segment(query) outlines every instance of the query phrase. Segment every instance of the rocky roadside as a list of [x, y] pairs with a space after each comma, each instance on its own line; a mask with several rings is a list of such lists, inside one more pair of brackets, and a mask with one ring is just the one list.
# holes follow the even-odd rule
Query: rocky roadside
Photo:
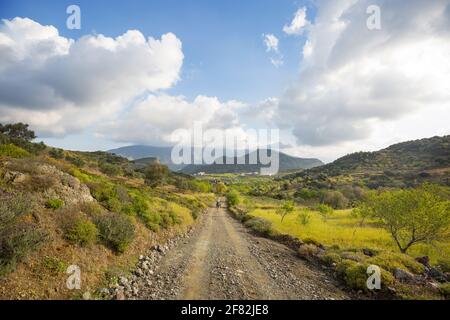
[[99, 289], [98, 294], [102, 299], [123, 300], [128, 300], [139, 299], [143, 288], [151, 288], [154, 293], [153, 299], [165, 299], [157, 293], [163, 291], [164, 295], [168, 294], [163, 289], [169, 284], [173, 289], [168, 293], [175, 296], [179, 293], [176, 289], [177, 278], [164, 278], [157, 272], [160, 266], [160, 262], [167, 253], [179, 244], [183, 242], [187, 242], [202, 222], [198, 222], [195, 226], [191, 227], [188, 231], [172, 238], [168, 239], [166, 243], [156, 245], [151, 248], [144, 254], [140, 255], [139, 260], [130, 276], [122, 276], [117, 279], [117, 283], [113, 283], [106, 287]]

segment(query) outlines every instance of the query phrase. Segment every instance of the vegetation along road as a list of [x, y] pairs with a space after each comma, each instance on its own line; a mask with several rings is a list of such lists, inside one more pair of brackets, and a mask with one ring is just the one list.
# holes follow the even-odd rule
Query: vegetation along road
[[131, 286], [125, 278], [121, 280], [127, 289], [121, 298], [154, 299], [346, 299], [346, 294], [339, 289], [332, 278], [295, 257], [295, 252], [276, 242], [254, 236], [230, 216], [224, 208], [210, 209], [189, 236], [183, 238], [169, 250], [161, 248], [152, 251], [154, 255], [140, 258], [144, 261], [138, 269], [138, 276], [134, 275]]

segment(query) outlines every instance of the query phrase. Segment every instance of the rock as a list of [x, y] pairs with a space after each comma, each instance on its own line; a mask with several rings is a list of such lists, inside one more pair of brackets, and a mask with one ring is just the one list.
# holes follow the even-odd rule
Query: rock
[[88, 290], [87, 292], [84, 292], [82, 296], [82, 299], [85, 300], [91, 300], [91, 294]]
[[398, 280], [402, 282], [415, 282], [416, 279], [414, 275], [411, 273], [402, 269], [398, 268], [396, 268], [393, 273], [394, 277]]
[[435, 268], [433, 267], [431, 267], [427, 269], [427, 275], [433, 279], [434, 279], [440, 282], [446, 282], [447, 280], [446, 275], [441, 272]]
[[125, 300], [125, 295], [123, 289], [119, 289], [117, 290], [116, 291], [114, 299], [115, 297], [115, 300]]
[[341, 255], [342, 258], [345, 259], [351, 260], [357, 262], [362, 262], [363, 259], [359, 256], [352, 252], [343, 252]]
[[429, 282], [429, 286], [434, 289], [439, 290], [440, 286], [438, 283], [433, 282]]
[[98, 291], [100, 295], [104, 297], [109, 295], [110, 294], [110, 290], [107, 288], [100, 288], [102, 289], [98, 289], [100, 290]]
[[362, 250], [364, 255], [371, 257], [373, 257], [375, 254], [376, 253], [372, 250], [367, 248], [365, 248]]
[[120, 277], [119, 280], [119, 284], [122, 284], [120, 285], [124, 286], [128, 284], [128, 279], [125, 277]]
[[139, 260], [143, 260], [146, 258], [142, 255], [140, 255], [139, 258]]
[[13, 184], [17, 183], [21, 183], [25, 181], [27, 177], [26, 175], [20, 172], [11, 171], [7, 171], [4, 175], [4, 179], [5, 179], [7, 183], [13, 183]]
[[422, 257], [417, 257], [415, 260], [423, 265], [427, 267], [430, 267], [429, 262], [429, 258], [428, 256], [424, 256]]

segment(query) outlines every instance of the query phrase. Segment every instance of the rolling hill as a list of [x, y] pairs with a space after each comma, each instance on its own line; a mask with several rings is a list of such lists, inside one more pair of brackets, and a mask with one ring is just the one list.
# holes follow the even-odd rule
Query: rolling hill
[[365, 182], [366, 185], [375, 187], [380, 186], [390, 186], [395, 187], [399, 186], [412, 185], [425, 181], [431, 181], [448, 184], [450, 176], [450, 136], [436, 137], [404, 142], [392, 145], [387, 148], [373, 152], [358, 152], [344, 156], [327, 165], [307, 170], [290, 175], [287, 179], [304, 178], [317, 181], [324, 180], [324, 177], [339, 177], [348, 176]]
[[171, 159], [171, 147], [159, 147], [143, 145], [133, 145], [110, 150], [107, 151], [107, 152], [122, 156], [130, 160], [136, 160], [148, 158], [156, 158], [163, 164], [167, 165], [171, 171], [178, 171], [182, 169], [185, 165], [178, 165], [173, 163]]

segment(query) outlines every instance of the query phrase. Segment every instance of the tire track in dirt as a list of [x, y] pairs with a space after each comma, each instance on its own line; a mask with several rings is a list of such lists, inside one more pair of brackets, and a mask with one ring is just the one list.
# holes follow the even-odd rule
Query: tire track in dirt
[[347, 295], [337, 287], [333, 279], [322, 271], [297, 258], [294, 251], [274, 241], [255, 236], [238, 222], [232, 218], [224, 208], [217, 209], [210, 209], [201, 219], [191, 236], [185, 239], [161, 257], [154, 267], [155, 272], [140, 279], [138, 299], [231, 299], [235, 300], [248, 299], [346, 299]]

